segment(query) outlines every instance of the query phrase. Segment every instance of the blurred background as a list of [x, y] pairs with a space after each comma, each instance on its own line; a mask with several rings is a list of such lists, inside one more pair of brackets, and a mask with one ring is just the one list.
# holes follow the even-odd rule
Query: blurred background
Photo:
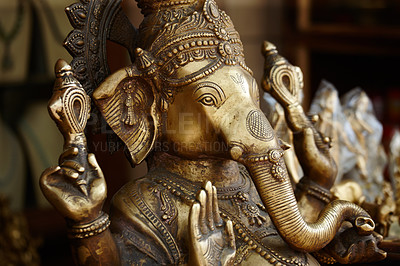
[[[0, 265], [4, 251], [14, 244], [27, 259], [39, 260], [42, 265], [72, 265], [66, 233], [65, 222], [52, 208], [43, 197], [37, 185], [42, 170], [55, 165], [62, 150], [63, 139], [47, 112], [47, 101], [51, 97], [54, 78], [53, 65], [59, 57], [70, 62], [71, 58], [62, 45], [71, 28], [63, 9], [77, 0], [0, 0], [0, 195]], [[383, 143], [387, 144], [400, 120], [400, 81], [398, 73], [400, 64], [400, 1], [395, 0], [216, 0], [220, 7], [230, 15], [244, 44], [246, 61], [255, 74], [256, 80], [261, 80], [264, 62], [260, 51], [262, 41], [267, 40], [275, 44], [279, 52], [293, 64], [301, 67], [304, 75], [305, 89], [304, 107], [307, 108], [321, 80], [325, 79], [334, 84], [341, 95], [357, 86], [365, 90], [373, 102], [377, 117], [384, 125]], [[124, 183], [145, 173], [147, 166], [141, 165], [132, 170], [121, 151], [109, 156], [106, 147], [105, 136], [99, 135], [91, 137], [97, 143], [95, 152], [106, 176], [110, 198]], [[129, 64], [128, 54], [116, 44], [108, 43], [110, 68], [114, 70]], [[123, 0], [123, 6], [133, 25], [138, 26], [142, 18], [134, 0]], [[10, 243], [6, 238], [15, 239], [16, 243]], [[8, 205], [11, 209], [11, 213], [6, 210]]]

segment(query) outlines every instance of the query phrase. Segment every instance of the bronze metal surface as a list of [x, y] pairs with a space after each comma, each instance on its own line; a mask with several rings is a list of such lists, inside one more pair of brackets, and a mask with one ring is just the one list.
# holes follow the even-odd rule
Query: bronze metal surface
[[[351, 202], [333, 200], [329, 191], [336, 175], [336, 167], [329, 153], [329, 144], [308, 119], [298, 102], [297, 95], [302, 87], [301, 71], [279, 56], [271, 44], [266, 43], [263, 50], [266, 61], [264, 88], [270, 90], [284, 108], [288, 125], [294, 133], [294, 142], [297, 155], [306, 175], [296, 190], [296, 199], [283, 158], [285, 146], [278, 139], [269, 122], [260, 109], [257, 83], [245, 63], [242, 44], [229, 16], [219, 8], [214, 0], [157, 1], [153, 0], [137, 0], [145, 18], [137, 31], [132, 27], [122, 30], [126, 20], [119, 6], [119, 1], [82, 0], [66, 9], [75, 30], [66, 39], [66, 46], [74, 57], [71, 66], [60, 60], [56, 66], [57, 77], [54, 94], [49, 106], [50, 113], [65, 138], [64, 151], [60, 158], [60, 166], [48, 169], [42, 174], [41, 185], [44, 193], [48, 199], [68, 221], [72, 250], [77, 263], [83, 265], [181, 264], [212, 265], [246, 264], [281, 265], [317, 265], [317, 261], [362, 262], [382, 259], [387, 255], [376, 247], [381, 238], [373, 233], [375, 224], [366, 211]], [[87, 94], [91, 96], [102, 116], [126, 147], [129, 160], [135, 164], [147, 159], [150, 171], [142, 178], [129, 182], [114, 196], [110, 213], [111, 225], [102, 210], [106, 192], [106, 186], [102, 172], [93, 154], [88, 154], [83, 130], [89, 110]], [[121, 42], [131, 51], [133, 64], [108, 75], [104, 41], [108, 38]], [[67, 98], [71, 87], [73, 97]]]

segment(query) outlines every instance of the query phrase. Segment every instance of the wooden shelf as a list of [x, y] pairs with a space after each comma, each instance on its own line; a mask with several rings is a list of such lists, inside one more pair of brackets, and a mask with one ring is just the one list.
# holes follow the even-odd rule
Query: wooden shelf
[[367, 38], [369, 39], [374, 38], [396, 40], [400, 40], [400, 27], [386, 27], [378, 26], [370, 27], [353, 25], [339, 24], [316, 24], [312, 25], [305, 29], [300, 29], [301, 33], [324, 36], [334, 37], [343, 36], [341, 37], [349, 36], [355, 38]]

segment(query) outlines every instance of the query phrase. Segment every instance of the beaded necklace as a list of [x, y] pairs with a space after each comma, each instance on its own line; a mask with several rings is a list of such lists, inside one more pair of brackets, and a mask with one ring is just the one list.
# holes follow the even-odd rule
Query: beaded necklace
[[[234, 227], [237, 240], [239, 239], [245, 243], [243, 250], [237, 250], [237, 255], [234, 264], [239, 266], [250, 250], [253, 250], [270, 263], [276, 266], [287, 265], [291, 265], [304, 266], [308, 264], [300, 259], [294, 258], [289, 259], [282, 256], [276, 251], [267, 246], [261, 242], [259, 237], [242, 222], [240, 218], [236, 217], [228, 210], [224, 208], [223, 204], [220, 204], [220, 216], [226, 221], [231, 220]], [[242, 182], [238, 186], [222, 188], [217, 188], [218, 194], [218, 199], [224, 201], [233, 201], [240, 208], [242, 213], [246, 215], [250, 224], [257, 226], [264, 226], [265, 219], [259, 213], [258, 209], [266, 212], [265, 207], [259, 203], [254, 203], [249, 199], [250, 181], [250, 177], [244, 169], [241, 169], [240, 174], [242, 178]], [[196, 193], [201, 187], [200, 183], [197, 184], [178, 177], [171, 179], [166, 176], [160, 177], [153, 176], [152, 180], [165, 188], [184, 202], [190, 205], [196, 201]]]

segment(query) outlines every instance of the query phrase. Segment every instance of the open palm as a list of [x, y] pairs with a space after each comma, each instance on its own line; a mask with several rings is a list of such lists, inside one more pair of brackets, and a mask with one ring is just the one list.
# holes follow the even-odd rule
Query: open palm
[[227, 221], [225, 227], [222, 219], [219, 214], [217, 195], [216, 188], [210, 184], [212, 182], [207, 182], [204, 188], [198, 193], [198, 203], [194, 203], [191, 209], [189, 218], [190, 250], [189, 260], [191, 265], [231, 265], [236, 252], [235, 239], [232, 223], [230, 220]]

